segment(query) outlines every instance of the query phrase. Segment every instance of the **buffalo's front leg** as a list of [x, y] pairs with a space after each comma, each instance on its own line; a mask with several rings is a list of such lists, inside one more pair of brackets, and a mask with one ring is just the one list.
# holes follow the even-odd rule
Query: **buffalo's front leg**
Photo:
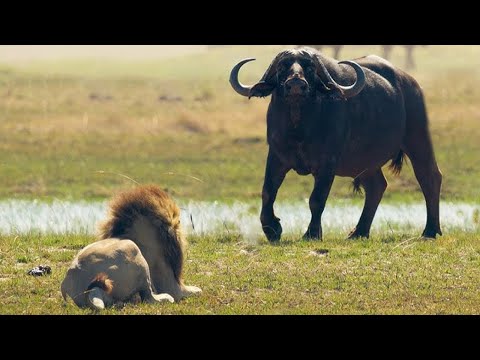
[[333, 170], [333, 166], [329, 166], [322, 171], [314, 173], [315, 182], [313, 190], [309, 200], [309, 204], [311, 212], [311, 221], [307, 230], [303, 237], [305, 239], [322, 239], [321, 217], [325, 207], [326, 201], [330, 192], [334, 179], [335, 175]]
[[262, 209], [260, 218], [263, 230], [267, 238], [270, 242], [279, 241], [282, 233], [282, 228], [280, 223], [280, 219], [275, 216], [273, 208], [273, 205], [276, 199], [277, 193], [284, 180], [289, 168], [285, 167], [277, 157], [269, 150], [266, 167], [264, 182], [262, 193]]

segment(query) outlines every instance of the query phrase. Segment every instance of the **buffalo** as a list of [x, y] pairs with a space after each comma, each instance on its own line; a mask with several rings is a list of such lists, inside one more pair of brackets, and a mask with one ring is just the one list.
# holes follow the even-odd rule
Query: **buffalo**
[[230, 76], [230, 84], [237, 93], [248, 98], [271, 96], [267, 114], [267, 141], [269, 146], [262, 195], [261, 222], [264, 233], [270, 242], [280, 241], [282, 231], [280, 220], [275, 215], [273, 206], [279, 189], [287, 173], [292, 169], [300, 175], [313, 175], [314, 187], [309, 200], [311, 221], [304, 235], [304, 239], [322, 239], [321, 217], [335, 176], [352, 177], [355, 190], [365, 189], [365, 201], [362, 213], [357, 225], [349, 234], [350, 239], [369, 237], [372, 221], [388, 184], [381, 168], [390, 161], [390, 168], [395, 173], [400, 173], [405, 156], [409, 158], [425, 198], [427, 214], [426, 224], [422, 237], [435, 238], [437, 234], [442, 235], [439, 218], [439, 203], [442, 175], [437, 165], [430, 134], [426, 107], [421, 88], [415, 79], [383, 58], [372, 55], [348, 61], [339, 62], [322, 54], [315, 49], [307, 48], [283, 50], [276, 56], [259, 82], [252, 86], [243, 85], [238, 78], [239, 71], [243, 65], [256, 59], [249, 58], [241, 61], [232, 68]]

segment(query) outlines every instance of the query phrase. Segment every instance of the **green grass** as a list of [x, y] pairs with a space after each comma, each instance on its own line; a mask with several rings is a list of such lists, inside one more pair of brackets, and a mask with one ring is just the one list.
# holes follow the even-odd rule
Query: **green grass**
[[[322, 242], [306, 242], [293, 237], [284, 238], [279, 245], [272, 246], [265, 241], [257, 245], [247, 245], [233, 235], [219, 234], [213, 237], [191, 238], [185, 266], [185, 283], [201, 287], [204, 291], [199, 297], [185, 299], [177, 304], [149, 304], [129, 305], [120, 309], [107, 309], [103, 314], [480, 314], [480, 290], [478, 282], [480, 275], [480, 233], [472, 234], [457, 233], [444, 236], [435, 241], [427, 241], [414, 238], [412, 234], [374, 236], [368, 240], [350, 242], [340, 237], [328, 237]], [[0, 314], [91, 314], [90, 310], [78, 309], [70, 299], [65, 305], [60, 293], [60, 285], [70, 261], [79, 249], [91, 242], [93, 238], [82, 236], [32, 236], [4, 237], [0, 240]], [[40, 264], [52, 266], [52, 274], [44, 277], [33, 277], [25, 274], [29, 269]]]

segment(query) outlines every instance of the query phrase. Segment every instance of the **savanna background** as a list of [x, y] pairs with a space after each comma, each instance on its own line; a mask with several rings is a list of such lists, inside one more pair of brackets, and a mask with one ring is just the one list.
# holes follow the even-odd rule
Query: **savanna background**
[[[313, 184], [312, 178], [290, 173], [278, 194], [278, 204], [285, 233], [280, 243], [272, 246], [263, 237], [259, 220], [262, 181], [267, 151], [265, 114], [269, 99], [248, 100], [235, 94], [228, 82], [230, 68], [244, 57], [254, 57], [258, 60], [242, 68], [241, 81], [248, 84], [258, 81], [275, 55], [286, 46], [139, 46], [0, 46], [0, 314], [87, 314], [91, 311], [78, 309], [71, 301], [65, 304], [58, 290], [66, 270], [77, 251], [94, 240], [94, 221], [103, 217], [107, 199], [117, 191], [142, 183], [159, 183], [181, 204], [186, 221], [182, 221], [189, 241], [185, 271], [186, 283], [202, 287], [203, 295], [174, 304], [134, 305], [104, 311], [108, 314], [480, 314], [480, 86], [480, 46], [428, 46], [415, 49], [416, 68], [410, 70], [424, 90], [437, 160], [443, 175], [441, 219], [444, 235], [431, 242], [419, 238], [426, 216], [423, 197], [409, 164], [398, 178], [386, 172], [389, 185], [378, 211], [389, 210], [386, 221], [374, 220], [370, 239], [345, 241], [349, 226], [358, 220], [364, 196], [352, 193], [351, 179], [336, 178], [327, 204], [324, 242], [307, 242], [300, 239], [309, 222], [308, 200]], [[381, 53], [380, 45], [352, 46], [342, 48], [340, 59]], [[26, 271], [42, 263], [51, 266], [53, 274], [43, 277], [30, 277]], [[403, 69], [406, 60], [403, 47], [394, 46], [391, 61]], [[72, 214], [75, 203], [83, 207]], [[332, 55], [330, 47], [321, 51]], [[218, 223], [214, 230], [208, 223]]]

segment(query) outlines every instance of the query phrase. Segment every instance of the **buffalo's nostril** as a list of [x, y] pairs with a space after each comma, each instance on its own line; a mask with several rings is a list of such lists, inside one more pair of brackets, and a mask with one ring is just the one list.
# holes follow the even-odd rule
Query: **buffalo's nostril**
[[308, 93], [308, 89], [309, 89], [308, 83], [304, 80], [298, 78], [294, 78], [289, 80], [285, 83], [285, 91], [286, 95], [289, 95], [302, 96]]

